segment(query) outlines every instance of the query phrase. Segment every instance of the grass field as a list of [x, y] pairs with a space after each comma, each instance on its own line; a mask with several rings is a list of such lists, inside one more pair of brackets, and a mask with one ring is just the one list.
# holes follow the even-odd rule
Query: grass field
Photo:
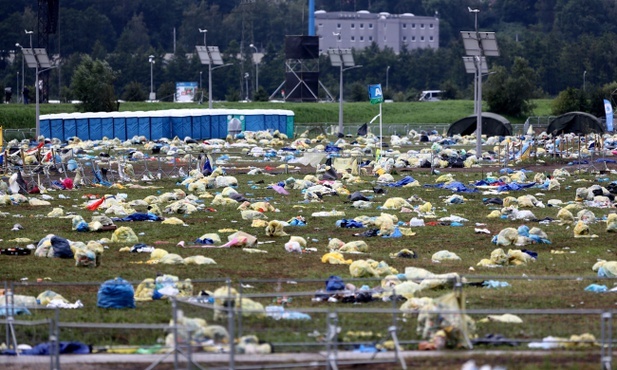
[[[463, 117], [473, 114], [474, 102], [469, 100], [454, 100], [450, 101], [430, 102], [388, 103], [383, 105], [383, 124], [404, 124], [451, 123]], [[338, 122], [339, 103], [283, 103], [253, 102], [249, 103], [215, 102], [212, 108], [243, 109], [285, 109], [295, 111], [295, 123], [333, 123]], [[26, 106], [13, 104], [0, 105], [0, 125], [6, 129], [29, 128], [35, 128], [35, 105], [31, 104]], [[379, 113], [378, 107], [366, 103], [344, 103], [344, 123], [361, 123], [366, 122]], [[120, 105], [120, 111], [142, 111], [166, 109], [204, 109], [208, 106], [190, 103], [163, 103], [127, 102]], [[70, 104], [40, 104], [40, 114], [68, 113], [75, 112], [75, 107]], [[536, 107], [534, 111], [534, 116], [547, 116], [551, 114], [550, 99], [534, 100]], [[527, 117], [507, 117], [513, 123], [523, 123]]]
[[[303, 174], [273, 172], [250, 176], [243, 170], [229, 168], [238, 180], [237, 190], [252, 202], [269, 201], [277, 211], [265, 213], [270, 220], [288, 221], [300, 215], [306, 218], [307, 227], [285, 227], [286, 234], [301, 236], [317, 251], [299, 254], [287, 252], [283, 247], [290, 237], [268, 237], [263, 227], [253, 228], [250, 221], [242, 219], [237, 205], [213, 206], [210, 198], [196, 198], [201, 208], [192, 214], [165, 214], [182, 219], [188, 226], [163, 225], [150, 222], [115, 223], [119, 226], [130, 226], [139, 236], [139, 242], [187, 257], [201, 255], [214, 259], [217, 265], [189, 266], [150, 264], [150, 254], [119, 252], [120, 247], [132, 246], [119, 243], [107, 243], [100, 268], [78, 268], [72, 259], [43, 258], [0, 255], [0, 280], [25, 283], [16, 287], [16, 294], [37, 295], [47, 288], [59, 293], [70, 301], [81, 300], [85, 308], [60, 311], [60, 320], [74, 322], [139, 323], [168, 323], [170, 318], [169, 301], [138, 302], [135, 310], [104, 310], [96, 307], [96, 293], [101, 282], [118, 276], [135, 283], [164, 273], [195, 281], [193, 290], [215, 290], [227, 277], [235, 284], [251, 285], [244, 293], [270, 293], [254, 299], [266, 306], [287, 293], [310, 292], [294, 298], [288, 307], [333, 308], [332, 304], [313, 301], [310, 293], [324, 288], [324, 281], [333, 274], [357, 285], [379, 286], [380, 280], [353, 281], [348, 266], [321, 263], [330, 239], [335, 237], [344, 241], [363, 240], [370, 246], [367, 254], [346, 254], [344, 258], [383, 261], [401, 273], [409, 266], [421, 267], [435, 273], [455, 272], [469, 277], [470, 282], [489, 280], [507, 281], [511, 287], [496, 289], [467, 286], [463, 287], [467, 309], [507, 310], [528, 309], [613, 309], [617, 301], [611, 293], [599, 294], [583, 291], [591, 283], [605, 284], [612, 288], [612, 281], [598, 281], [591, 268], [598, 259], [615, 260], [614, 235], [608, 234], [602, 221], [589, 225], [596, 238], [573, 238], [572, 225], [526, 223], [529, 227], [538, 226], [548, 234], [551, 244], [534, 244], [523, 247], [538, 252], [538, 259], [529, 265], [489, 268], [475, 266], [481, 259], [489, 257], [495, 246], [490, 239], [505, 227], [519, 227], [524, 222], [487, 218], [488, 213], [500, 207], [484, 205], [483, 199], [494, 195], [466, 192], [464, 204], [448, 204], [445, 200], [453, 194], [449, 191], [427, 187], [386, 187], [386, 194], [373, 194], [376, 177], [363, 176], [357, 182], [343, 183], [347, 192], [361, 191], [372, 198], [370, 210], [353, 209], [345, 194], [326, 196], [319, 202], [305, 202], [301, 190], [290, 190], [290, 195], [280, 195], [267, 186], [290, 178], [303, 179]], [[46, 235], [52, 233], [74, 241], [98, 240], [111, 237], [111, 232], [85, 233], [72, 230], [71, 217], [53, 218], [45, 216], [55, 207], [62, 208], [67, 216], [80, 215], [89, 223], [94, 213], [85, 209], [86, 195], [126, 195], [126, 203], [180, 189], [190, 195], [179, 179], [165, 179], [151, 183], [141, 183], [155, 188], [143, 189], [84, 187], [70, 191], [49, 191], [51, 206], [1, 205], [0, 248], [23, 247], [29, 242], [13, 241], [16, 237], [29, 239], [34, 243]], [[366, 230], [337, 228], [334, 221], [365, 216], [378, 216], [383, 212], [395, 215], [403, 227], [416, 214], [378, 208], [390, 197], [414, 198], [413, 207], [432, 202], [436, 219], [456, 214], [468, 219], [462, 227], [439, 225], [412, 228], [416, 235], [399, 238], [361, 237], [353, 235]], [[567, 337], [589, 332], [600, 338], [599, 317], [564, 313], [560, 315], [525, 315], [520, 325], [495, 323], [477, 324], [477, 336], [497, 333], [523, 341], [518, 349], [525, 349], [524, 340], [549, 336]], [[311, 325], [265, 321], [247, 317], [243, 328], [270, 342], [297, 341], [301, 332], [303, 340], [308, 330], [325, 327], [325, 318], [316, 313]], [[226, 242], [230, 229], [241, 230], [256, 236], [262, 244], [256, 246], [268, 253], [248, 253], [240, 248], [179, 248], [176, 243], [183, 241], [188, 245], [205, 233], [218, 233]], [[158, 332], [131, 331], [106, 335], [101, 329], [85, 330], [73, 329], [62, 332], [67, 336], [76, 335], [81, 341], [100, 345], [153, 344], [162, 334]], [[508, 194], [517, 197], [524, 194], [534, 195], [546, 204], [549, 199], [559, 199], [566, 203], [574, 203], [576, 188], [605, 183], [593, 175], [587, 173], [561, 178], [561, 189], [549, 192], [535, 188]], [[371, 313], [341, 316], [344, 329], [383, 331], [383, 322], [391, 319]], [[396, 181], [409, 174], [422, 185], [434, 185], [438, 177], [423, 169], [394, 172]], [[402, 327], [401, 337], [410, 342], [404, 348], [414, 350], [416, 320], [411, 318], [398, 322]], [[454, 178], [466, 184], [485, 178], [488, 173], [481, 172], [453, 172]], [[462, 257], [460, 261], [433, 262], [431, 256], [441, 250], [448, 250]], [[532, 209], [538, 219], [556, 218], [558, 207]], [[414, 250], [417, 259], [391, 258], [391, 254], [405, 248]], [[312, 217], [313, 212], [344, 211], [343, 217]], [[360, 308], [391, 308], [392, 302], [373, 301]], [[423, 291], [419, 296], [437, 297], [449, 292], [448, 289]], [[485, 224], [491, 235], [474, 233], [475, 224]], [[268, 164], [245, 157], [237, 165]], [[590, 208], [599, 219], [607, 215], [611, 210]], [[530, 171], [541, 172], [550, 170], [539, 166], [530, 166]], [[23, 225], [22, 231], [10, 231], [15, 222]], [[541, 364], [520, 369], [551, 368]], [[48, 313], [36, 311], [36, 318], [46, 317]], [[224, 189], [207, 189], [213, 196]], [[45, 332], [31, 332], [44, 340]], [[352, 307], [338, 302], [335, 307], [348, 308]], [[477, 314], [474, 320], [486, 316]]]

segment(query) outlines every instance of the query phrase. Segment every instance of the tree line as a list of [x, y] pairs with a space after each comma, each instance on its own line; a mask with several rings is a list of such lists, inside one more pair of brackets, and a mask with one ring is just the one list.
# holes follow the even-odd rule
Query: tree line
[[[415, 100], [419, 91], [427, 89], [442, 89], [449, 98], [473, 99], [473, 75], [466, 74], [462, 59], [465, 53], [459, 31], [475, 29], [474, 16], [467, 8], [478, 8], [478, 29], [496, 32], [501, 56], [488, 58], [490, 73], [485, 79], [485, 100], [492, 111], [514, 115], [530, 114], [533, 108], [528, 99], [542, 97], [554, 97], [568, 91], [567, 104], [556, 104], [556, 112], [566, 106], [600, 115], [603, 111], [602, 98], [612, 98], [611, 86], [617, 79], [617, 52], [613, 46], [617, 44], [617, 6], [613, 0], [498, 0], [489, 2], [478, 0], [315, 0], [316, 8], [332, 12], [368, 10], [372, 12], [408, 13], [436, 16], [440, 18], [440, 45], [438, 49], [404, 50], [397, 55], [390, 49], [380, 50], [375, 44], [364, 50], [353, 51], [356, 62], [364, 67], [345, 72], [345, 99], [360, 101], [367, 99], [366, 84], [388, 82], [385, 96], [398, 101]], [[113, 87], [104, 94], [128, 100], [146, 99], [152, 79], [157, 98], [170, 100], [175, 90], [175, 82], [201, 80], [202, 88], [207, 86], [208, 69], [195, 55], [195, 45], [209, 44], [219, 46], [225, 62], [233, 65], [213, 72], [213, 99], [239, 100], [247, 96], [255, 100], [267, 99], [285, 79], [284, 35], [306, 35], [308, 25], [307, 0], [211, 0], [207, 1], [185, 0], [111, 0], [105, 1], [63, 0], [60, 8], [59, 31], [49, 39], [48, 52], [60, 58], [59, 68], [49, 71], [46, 97], [63, 100], [75, 99], [77, 90], [71, 85], [81, 63], [104, 62], [111, 72], [109, 82]], [[16, 86], [21, 72], [21, 54], [17, 51], [15, 60], [9, 58], [16, 42], [28, 47], [29, 40], [23, 29], [37, 30], [36, 1], [15, 0], [0, 9], [0, 85]], [[334, 96], [338, 95], [339, 69], [331, 66], [326, 56], [319, 59], [320, 80]], [[265, 56], [257, 66], [252, 62], [255, 48]], [[26, 85], [34, 86], [34, 72], [26, 70]], [[155, 56], [155, 63], [150, 66], [149, 55]], [[254, 86], [258, 68], [259, 87]], [[326, 91], [320, 91], [320, 97], [326, 99]]]

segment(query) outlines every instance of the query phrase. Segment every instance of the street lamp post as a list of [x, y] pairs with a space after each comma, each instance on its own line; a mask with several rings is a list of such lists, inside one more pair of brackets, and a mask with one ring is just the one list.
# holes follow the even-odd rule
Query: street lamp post
[[199, 71], [199, 89], [200, 97], [199, 104], [201, 105], [203, 102], [203, 98], [202, 81], [202, 71]]
[[22, 69], [21, 74], [22, 78], [21, 83], [21, 90], [18, 90], [19, 95], [22, 102], [25, 102], [23, 92], [23, 90], [25, 86], [25, 59], [23, 55], [23, 47], [18, 43], [16, 43], [15, 46], [20, 48], [21, 50], [22, 48]]
[[389, 89], [389, 72], [390, 66], [388, 65], [386, 69], [386, 91], [390, 90]]
[[259, 63], [258, 63], [256, 55], [258, 51], [254, 44], [250, 44], [249, 46], [254, 49], [253, 59], [255, 66], [255, 87], [254, 94], [256, 94], [258, 90], [259, 86], [259, 80], [258, 82], [259, 74]]
[[[195, 47], [199, 58], [202, 65], [207, 63], [208, 67], [208, 105], [209, 109], [212, 109], [212, 71], [219, 68], [224, 67], [231, 65], [232, 64], [224, 64], [221, 54], [219, 50], [218, 46], [206, 46], [206, 36], [207, 30], [199, 29], [199, 32], [204, 34], [204, 46], [197, 45]], [[201, 71], [200, 73], [200, 85], [201, 83]], [[214, 64], [217, 67], [213, 67]]]
[[34, 32], [32, 31], [25, 30], [25, 34], [29, 35], [30, 46], [31, 50], [33, 47], [32, 40], [32, 36]]
[[480, 32], [478, 29], [478, 17], [479, 9], [472, 9], [468, 7], [469, 13], [474, 13], [475, 22], [475, 31], [461, 31], [461, 33], [467, 56], [473, 59], [470, 62], [474, 63], [477, 85], [476, 95], [474, 99], [475, 103], [475, 114], [477, 115], [476, 132], [476, 156], [479, 161], [482, 157], [482, 76], [486, 66], [486, 56], [499, 56], [496, 37], [494, 32]]
[[583, 92], [587, 91], [586, 90], [586, 75], [587, 71], [585, 70], [583, 74]]
[[[33, 48], [33, 43], [32, 39], [34, 31], [32, 31], [24, 30], [26, 35], [30, 36], [29, 37], [30, 50], [34, 49]], [[35, 74], [35, 81], [34, 86], [38, 93], [38, 74], [39, 73]], [[24, 75], [23, 66], [23, 62], [22, 65], [22, 76]], [[24, 82], [22, 77], [22, 88], [24, 85], [25, 87]], [[22, 49], [22, 59], [23, 57], [23, 47]], [[38, 97], [37, 95], [36, 100], [38, 103]], [[37, 135], [38, 137], [38, 132]]]
[[35, 68], [36, 110], [36, 137], [38, 141], [40, 134], [40, 110], [39, 103], [40, 96], [39, 92], [42, 88], [42, 81], [39, 81], [39, 74], [47, 71], [58, 66], [52, 65], [45, 49], [43, 48], [32, 48], [28, 49], [21, 47], [22, 54], [27, 63], [29, 68]]
[[[482, 157], [482, 91], [482, 76], [481, 78], [482, 65], [481, 64], [482, 58], [477, 58], [478, 67], [477, 65], [478, 72], [476, 75], [477, 80], [476, 87], [476, 112], [477, 116], [476, 123], [476, 157], [479, 161]], [[476, 37], [478, 34], [478, 17], [479, 9], [474, 9], [468, 8], [468, 11], [474, 14], [475, 22], [475, 27]]]
[[153, 90], [153, 66], [155, 62], [155, 57], [154, 55], [150, 55], [149, 57], [150, 69], [150, 92], [149, 99], [151, 102], [156, 99], [155, 94]]
[[344, 101], [343, 94], [344, 87], [343, 80], [343, 73], [346, 71], [357, 68], [361, 68], [362, 66], [363, 65], [358, 65], [349, 67], [347, 68], [343, 68], [343, 63], [340, 67], [339, 90], [340, 90], [339, 107], [339, 123], [338, 127], [339, 129], [339, 133], [343, 133], [343, 127], [344, 129], [343, 122], [343, 99]]
[[208, 65], [208, 95], [209, 93], [208, 99], [209, 105], [209, 109], [212, 109], [213, 105], [212, 100], [212, 64], [211, 61]]
[[199, 28], [198, 29], [200, 33], [203, 33], [204, 37], [204, 46], [207, 46], [206, 42], [206, 38], [208, 30], [207, 29], [203, 29]]
[[212, 94], [212, 71], [220, 68], [225, 67], [232, 65], [232, 63], [228, 63], [221, 65], [219, 65], [213, 68], [211, 63], [209, 64], [208, 85], [208, 90], [209, 94], [208, 98], [209, 104], [209, 109], [212, 109], [213, 105]]
[[249, 73], [245, 73], [244, 75], [245, 83], [246, 94], [245, 99], [248, 103], [249, 99], [249, 93], [248, 80], [250, 76]]

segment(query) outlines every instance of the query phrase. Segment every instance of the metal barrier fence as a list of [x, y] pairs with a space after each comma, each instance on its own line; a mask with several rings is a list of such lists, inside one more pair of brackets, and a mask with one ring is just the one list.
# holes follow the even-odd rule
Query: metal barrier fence
[[[465, 322], [467, 316], [473, 318], [479, 333], [504, 333], [502, 338], [486, 336], [466, 339], [474, 349], [501, 344], [534, 344], [537, 348], [552, 349], [561, 346], [596, 356], [604, 370], [612, 366], [614, 309], [549, 308], [487, 308], [455, 308], [436, 305], [424, 310], [411, 308], [403, 311], [399, 292], [383, 283], [384, 279], [344, 279], [347, 284], [372, 286], [379, 282], [386, 293], [381, 300], [361, 304], [345, 303], [346, 291], [325, 292], [323, 280], [256, 279], [233, 282], [228, 279], [193, 280], [193, 294], [142, 304], [160, 306], [162, 314], [154, 314], [151, 322], [135, 322], [128, 311], [99, 309], [87, 311], [87, 318], [78, 310], [53, 309], [19, 303], [23, 296], [34, 296], [44, 289], [69, 297], [79, 294], [87, 307], [94, 307], [100, 283], [48, 283], [6, 282], [2, 308], [6, 318], [0, 321], [5, 330], [5, 344], [14, 351], [20, 343], [48, 342], [49, 351], [47, 356], [18, 356], [14, 358], [0, 357], [0, 363], [32, 363], [58, 370], [64, 365], [70, 366], [73, 356], [60, 356], [60, 343], [68, 341], [94, 341], [93, 352], [101, 354], [119, 354], [138, 345], [147, 363], [134, 357], [121, 357], [124, 364], [130, 359], [150, 370], [164, 363], [173, 363], [174, 369], [185, 368], [240, 369], [310, 367], [336, 369], [342, 365], [392, 363], [404, 369], [418, 361], [412, 356], [422, 356], [408, 351], [428, 339], [420, 337], [423, 331], [436, 329], [443, 320]], [[450, 291], [462, 299], [466, 289], [478, 289], [470, 283], [496, 277], [479, 275], [448, 279], [445, 290], [423, 291], [423, 295], [436, 298]], [[504, 280], [527, 284], [533, 289], [533, 283], [542, 280], [584, 285], [591, 281], [615, 280], [595, 277], [553, 276], [498, 276]], [[525, 317], [522, 323], [511, 326], [495, 321], [479, 320], [487, 315], [520, 315]], [[564, 325], [544, 328], [550, 316], [558, 316]], [[166, 336], [152, 343], [152, 331]], [[590, 333], [593, 337], [569, 337], [573, 333]], [[542, 339], [547, 331], [555, 338], [552, 342]], [[32, 315], [18, 315], [24, 309], [29, 310]], [[464, 356], [472, 355], [474, 351], [457, 352]]]
[[5, 128], [3, 131], [4, 140], [5, 144], [11, 140], [16, 139], [20, 141], [24, 139], [35, 139], [36, 135], [36, 128], [24, 129], [9, 129]]

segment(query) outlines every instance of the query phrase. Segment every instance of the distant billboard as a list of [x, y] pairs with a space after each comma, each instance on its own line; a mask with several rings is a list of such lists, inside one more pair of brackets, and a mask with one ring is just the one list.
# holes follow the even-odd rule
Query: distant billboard
[[193, 102], [198, 89], [198, 82], [176, 82], [176, 91], [175, 102]]

